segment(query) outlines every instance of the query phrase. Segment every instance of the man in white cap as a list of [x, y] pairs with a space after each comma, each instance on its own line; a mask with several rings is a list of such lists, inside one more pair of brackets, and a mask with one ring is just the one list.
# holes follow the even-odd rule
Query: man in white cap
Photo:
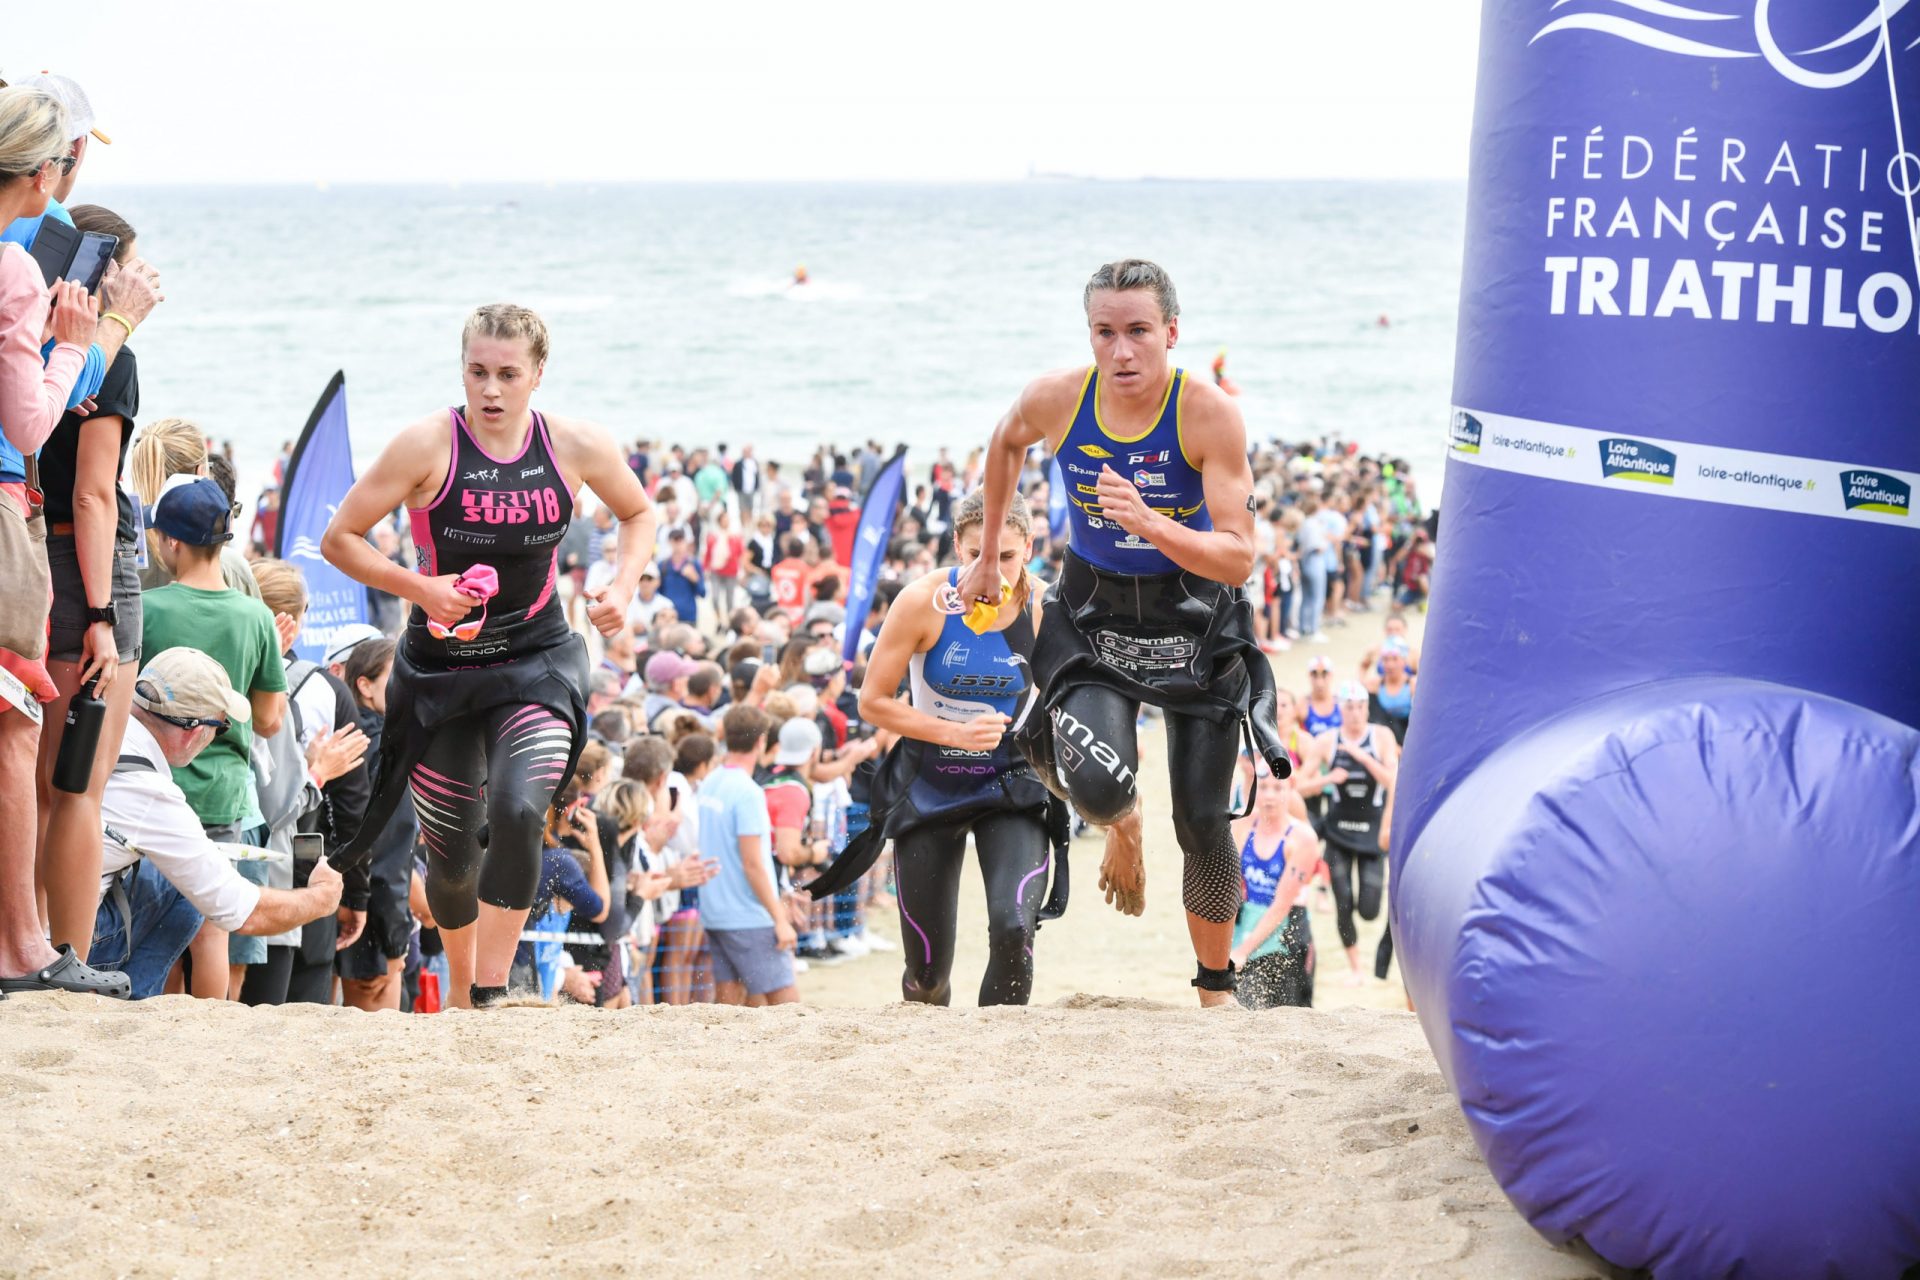
[[237, 873], [225, 847], [210, 840], [171, 771], [189, 763], [232, 723], [247, 723], [253, 714], [249, 700], [235, 691], [221, 663], [197, 650], [176, 646], [151, 657], [136, 679], [132, 713], [121, 752], [104, 794], [105, 843], [101, 900], [90, 956], [125, 971], [135, 1000], [160, 994], [170, 971], [206, 919], [235, 934], [273, 936], [335, 912], [343, 889], [341, 876], [322, 858], [303, 889], [276, 889], [254, 884]]
[[337, 678], [345, 679], [345, 666], [355, 649], [367, 641], [383, 638], [384, 633], [378, 628], [366, 623], [349, 623], [335, 629], [325, 659], [326, 668]]

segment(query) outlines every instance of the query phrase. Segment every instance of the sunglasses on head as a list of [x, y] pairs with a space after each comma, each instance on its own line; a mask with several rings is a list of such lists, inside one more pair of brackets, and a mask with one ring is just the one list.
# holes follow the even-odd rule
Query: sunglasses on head
[[201, 727], [210, 727], [224, 733], [230, 726], [230, 722], [225, 718], [182, 718], [153, 713], [159, 719], [178, 728], [189, 730]]

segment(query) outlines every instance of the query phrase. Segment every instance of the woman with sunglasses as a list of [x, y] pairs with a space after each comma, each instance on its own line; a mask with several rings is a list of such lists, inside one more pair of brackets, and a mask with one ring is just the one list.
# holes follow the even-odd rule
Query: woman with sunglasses
[[[476, 309], [462, 332], [465, 405], [437, 411], [403, 429], [345, 497], [322, 542], [325, 557], [347, 575], [414, 605], [391, 670], [375, 795], [358, 835], [329, 857], [343, 869], [367, 857], [406, 792], [411, 794], [429, 854], [426, 893], [449, 959], [453, 1006], [485, 1005], [503, 997], [518, 938], [539, 884], [546, 810], [572, 774], [586, 739], [588, 662], [584, 641], [568, 627], [555, 596], [558, 558], [582, 484], [592, 489], [619, 521], [618, 570], [610, 582], [587, 593], [589, 619], [604, 636], [620, 632], [638, 579], [653, 552], [653, 506], [608, 432], [584, 421], [548, 417], [530, 408], [548, 356], [548, 330], [536, 313], [507, 303]], [[409, 509], [421, 570], [412, 574], [368, 543], [367, 532], [403, 502]]]
[[[26, 463], [56, 428], [85, 370], [97, 320], [85, 287], [73, 281], [49, 285], [35, 260], [17, 245], [0, 246], [0, 582], [8, 596], [0, 621], [0, 661], [11, 696], [0, 700], [0, 980], [34, 974], [34, 985], [127, 994], [125, 979], [91, 971], [82, 961], [87, 940], [76, 935], [70, 901], [62, 904], [57, 950], [43, 935], [35, 904], [36, 761], [41, 717], [27, 712], [28, 698], [51, 701], [59, 692], [43, 666], [50, 598], [48, 569]], [[71, 122], [61, 102], [39, 89], [0, 89], [0, 227], [43, 214], [65, 172]], [[41, 346], [48, 336], [55, 340], [43, 359]], [[97, 876], [99, 853], [90, 865]]]

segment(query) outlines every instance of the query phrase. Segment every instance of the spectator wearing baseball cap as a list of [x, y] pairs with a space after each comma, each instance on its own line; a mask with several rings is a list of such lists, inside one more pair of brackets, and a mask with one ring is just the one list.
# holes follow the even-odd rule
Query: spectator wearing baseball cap
[[[208, 478], [185, 475], [170, 477], [152, 508], [151, 525], [158, 532], [158, 556], [176, 580], [144, 594], [142, 651], [153, 655], [177, 647], [198, 649], [217, 662], [250, 704], [250, 721], [229, 717], [228, 726], [174, 770], [174, 779], [211, 839], [245, 843], [244, 821], [254, 806], [249, 762], [254, 734], [268, 738], [279, 732], [286, 708], [287, 684], [280, 637], [272, 614], [265, 605], [229, 587], [221, 569], [220, 551], [231, 539], [232, 504], [220, 487]], [[228, 966], [266, 962], [266, 944], [250, 937], [237, 945], [229, 959], [224, 930], [210, 917], [193, 949], [193, 995], [222, 999], [229, 983]], [[241, 863], [242, 874], [264, 878], [265, 862]]]
[[687, 702], [687, 680], [699, 667], [699, 663], [677, 652], [663, 650], [650, 655], [643, 669], [645, 696], [642, 712], [642, 719], [650, 726], [663, 711], [680, 708]]
[[135, 1000], [160, 994], [170, 970], [206, 922], [220, 931], [255, 937], [281, 933], [333, 913], [341, 900], [341, 876], [322, 860], [303, 889], [270, 889], [241, 874], [227, 853], [211, 839], [176, 778], [224, 734], [254, 718], [254, 703], [236, 693], [225, 668], [207, 654], [184, 646], [157, 651], [135, 678], [132, 717], [103, 801], [106, 843], [91, 955], [124, 968]]
[[643, 635], [650, 632], [663, 613], [678, 614], [671, 599], [662, 593], [659, 571], [656, 565], [649, 564], [643, 571], [636, 585], [636, 592], [628, 607], [627, 622], [634, 635]]
[[[771, 821], [774, 856], [790, 883], [806, 881], [831, 859], [830, 843], [816, 833], [808, 837], [814, 806], [812, 772], [819, 759], [824, 735], [812, 719], [796, 716], [780, 724], [771, 763], [759, 774]], [[806, 926], [797, 954], [808, 960], [829, 959], [828, 939], [821, 929]], [[793, 910], [794, 896], [783, 892], [783, 897], [792, 914], [803, 921], [812, 914], [811, 902], [804, 902], [798, 910]]]
[[361, 645], [369, 641], [384, 638], [384, 633], [378, 628], [366, 623], [349, 623], [334, 629], [325, 657], [324, 665], [337, 677], [344, 679], [345, 668], [354, 651]]

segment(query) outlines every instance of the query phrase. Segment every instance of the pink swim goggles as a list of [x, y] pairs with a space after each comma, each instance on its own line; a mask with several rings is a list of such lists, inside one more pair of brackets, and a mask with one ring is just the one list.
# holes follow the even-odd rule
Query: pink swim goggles
[[454, 589], [481, 603], [479, 618], [469, 621], [464, 621], [449, 629], [430, 619], [427, 624], [430, 635], [438, 639], [452, 639], [462, 642], [470, 642], [478, 636], [485, 625], [487, 614], [486, 602], [499, 593], [498, 573], [492, 566], [480, 564], [471, 567], [454, 582]]

